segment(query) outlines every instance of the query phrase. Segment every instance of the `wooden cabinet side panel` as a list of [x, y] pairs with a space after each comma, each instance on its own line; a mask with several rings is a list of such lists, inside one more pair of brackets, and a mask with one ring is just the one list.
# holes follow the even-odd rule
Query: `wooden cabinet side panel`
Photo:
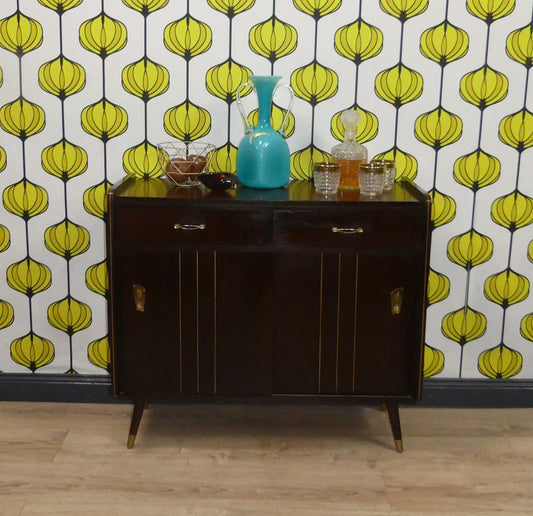
[[[116, 248], [113, 254], [113, 306], [114, 334], [115, 388], [117, 394], [133, 397], [149, 397], [178, 394], [180, 382], [178, 342], [179, 336], [178, 303], [177, 296], [169, 296], [169, 292], [176, 292], [178, 282], [176, 262], [172, 254], [155, 254], [129, 248]], [[146, 299], [143, 312], [136, 309], [133, 293], [133, 285], [138, 285], [145, 289]], [[161, 271], [164, 271], [164, 281], [161, 280]]]
[[[360, 255], [360, 271], [358, 283], [359, 301], [357, 312], [357, 335], [355, 361], [355, 393], [369, 395], [414, 396], [412, 378], [419, 376], [417, 359], [421, 343], [420, 329], [423, 323], [418, 318], [420, 304], [424, 298], [416, 278], [423, 273], [416, 266], [416, 258], [411, 254], [383, 254], [369, 253]], [[393, 313], [391, 303], [392, 294], [395, 289], [401, 289], [401, 313]]]

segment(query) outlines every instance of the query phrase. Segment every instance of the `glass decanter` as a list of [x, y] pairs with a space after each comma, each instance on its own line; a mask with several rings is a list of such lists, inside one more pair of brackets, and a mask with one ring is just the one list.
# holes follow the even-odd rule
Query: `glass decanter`
[[342, 112], [340, 118], [345, 129], [343, 142], [334, 146], [331, 151], [332, 159], [340, 164], [340, 169], [341, 173], [339, 185], [339, 190], [359, 190], [359, 177], [358, 179], [359, 165], [368, 161], [368, 152], [365, 146], [357, 142], [356, 126], [360, 122], [361, 116], [355, 109], [349, 109]]

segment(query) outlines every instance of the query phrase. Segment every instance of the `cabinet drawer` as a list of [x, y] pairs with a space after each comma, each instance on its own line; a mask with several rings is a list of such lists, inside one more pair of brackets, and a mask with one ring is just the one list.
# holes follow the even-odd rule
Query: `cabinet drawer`
[[240, 210], [169, 208], [147, 208], [143, 209], [122, 207], [114, 213], [113, 228], [113, 237], [115, 241], [122, 241], [143, 244], [214, 245], [261, 245], [270, 243], [271, 235], [271, 217], [270, 212], [263, 210]]
[[399, 209], [389, 209], [381, 212], [377, 210], [355, 209], [351, 210], [323, 210], [319, 212], [311, 211], [276, 210], [274, 214], [274, 234], [273, 239], [274, 245], [281, 246], [339, 247], [384, 246], [408, 247], [420, 243], [421, 238], [424, 234], [425, 216], [421, 210]]

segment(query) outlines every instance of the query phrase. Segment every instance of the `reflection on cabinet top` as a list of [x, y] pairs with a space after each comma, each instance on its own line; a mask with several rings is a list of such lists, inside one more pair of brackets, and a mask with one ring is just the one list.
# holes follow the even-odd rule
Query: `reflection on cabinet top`
[[213, 192], [202, 186], [187, 188], [181, 188], [169, 183], [165, 178], [156, 178], [147, 180], [140, 178], [126, 177], [114, 185], [110, 191], [110, 195], [124, 204], [128, 204], [128, 199], [135, 200], [136, 205], [139, 200], [156, 201], [158, 205], [168, 202], [174, 204], [177, 200], [183, 205], [200, 201], [204, 206], [208, 203], [214, 205], [229, 204], [233, 207], [244, 206], [267, 206], [271, 205], [288, 207], [292, 205], [301, 207], [304, 203], [317, 206], [353, 207], [355, 202], [360, 207], [378, 204], [382, 206], [400, 203], [416, 204], [428, 202], [428, 195], [412, 183], [405, 181], [395, 183], [392, 191], [386, 192], [379, 198], [370, 198], [360, 195], [358, 191], [339, 191], [337, 195], [326, 197], [316, 193], [311, 181], [292, 181], [284, 188], [268, 190], [261, 190], [246, 188], [240, 188], [223, 192]]

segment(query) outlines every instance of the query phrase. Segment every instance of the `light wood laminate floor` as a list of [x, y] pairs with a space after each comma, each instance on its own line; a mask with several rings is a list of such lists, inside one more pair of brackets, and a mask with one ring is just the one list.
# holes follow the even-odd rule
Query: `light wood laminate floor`
[[302, 516], [381, 515], [533, 515], [533, 409], [454, 409], [401, 407], [405, 452], [396, 453], [387, 417], [379, 408], [354, 406], [152, 405], [145, 411], [134, 450], [125, 448], [132, 406], [125, 404], [81, 404], [0, 402], [0, 516], [23, 515], [235, 515], [239, 516], [278, 515]]

